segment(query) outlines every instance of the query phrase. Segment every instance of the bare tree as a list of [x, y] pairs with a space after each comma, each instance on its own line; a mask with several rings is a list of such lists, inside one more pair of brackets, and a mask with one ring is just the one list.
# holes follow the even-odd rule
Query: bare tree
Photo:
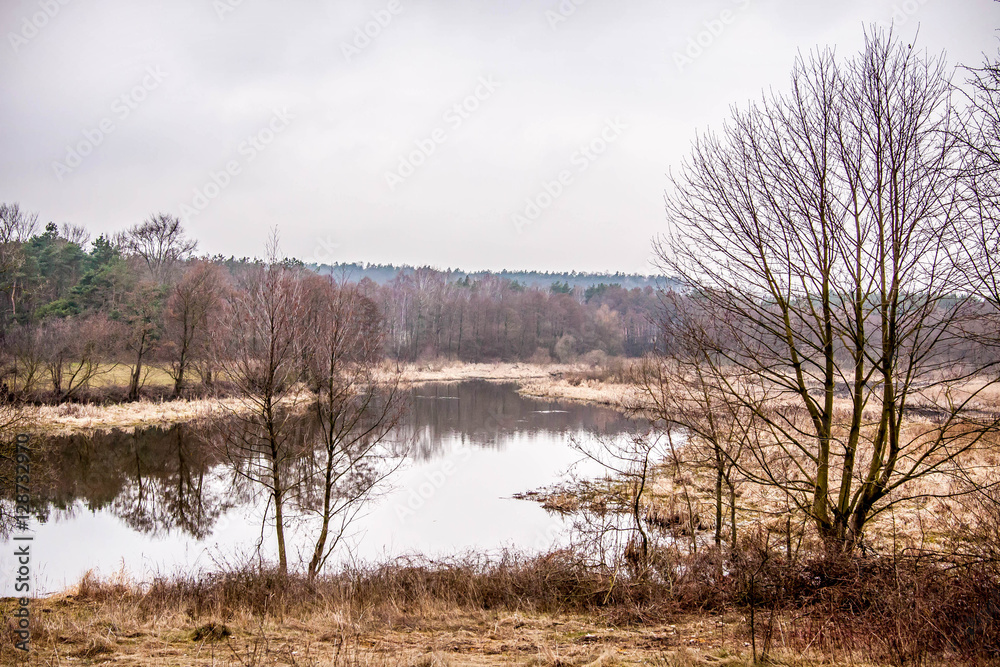
[[60, 403], [70, 400], [100, 375], [110, 372], [114, 367], [114, 363], [106, 363], [110, 355], [110, 342], [115, 337], [115, 326], [103, 315], [94, 315], [86, 318], [47, 319], [39, 327], [39, 345], [55, 398]]
[[575, 526], [577, 532], [590, 545], [587, 550], [600, 555], [603, 563], [609, 546], [616, 562], [621, 554], [637, 576], [645, 576], [651, 563], [653, 541], [647, 527], [650, 510], [649, 497], [655, 469], [668, 455], [668, 437], [651, 431], [573, 440], [573, 447], [588, 459], [598, 464], [617, 481], [625, 485], [607, 495], [612, 501], [611, 515], [620, 514], [629, 518], [628, 524], [623, 526], [617, 518], [604, 516], [609, 513], [604, 500], [595, 507], [585, 507]]
[[969, 121], [958, 136], [967, 155], [962, 172], [969, 187], [969, 228], [962, 238], [962, 247], [958, 258], [964, 281], [957, 288], [975, 294], [987, 304], [983, 328], [973, 332], [978, 340], [992, 346], [1000, 345], [997, 329], [1000, 324], [1000, 61], [987, 60], [980, 68], [971, 70], [968, 99], [970, 112]]
[[2, 350], [4, 390], [5, 395], [22, 399], [36, 390], [45, 373], [45, 357], [46, 351], [41, 340], [42, 336], [38, 326], [30, 324], [13, 326], [4, 337]]
[[189, 257], [197, 249], [197, 241], [187, 238], [179, 219], [173, 216], [161, 213], [152, 216], [142, 223], [134, 226], [126, 231], [119, 241], [125, 253], [134, 255], [140, 259], [147, 270], [151, 280], [160, 284], [169, 282], [177, 264]]
[[21, 247], [37, 230], [38, 214], [22, 210], [18, 203], [0, 203], [0, 289], [7, 291], [12, 315], [17, 317], [17, 305], [18, 283], [17, 272], [25, 262]]
[[21, 209], [19, 203], [0, 203], [0, 244], [15, 243], [24, 243], [37, 231], [38, 215]]
[[128, 296], [123, 306], [124, 315], [122, 319], [123, 331], [123, 346], [128, 355], [128, 362], [131, 367], [128, 394], [128, 400], [134, 401], [139, 399], [140, 392], [146, 381], [149, 371], [147, 362], [162, 338], [163, 289], [160, 285], [144, 282], [137, 285]]
[[174, 395], [180, 395], [185, 385], [186, 376], [193, 363], [206, 357], [212, 322], [217, 318], [226, 287], [226, 277], [218, 265], [207, 262], [197, 262], [187, 270], [184, 276], [172, 290], [166, 304], [165, 313], [166, 337], [170, 355], [170, 374], [174, 381]]
[[402, 415], [403, 405], [399, 371], [388, 371], [381, 366], [384, 334], [379, 311], [374, 302], [361, 294], [355, 286], [329, 278], [314, 277], [307, 282], [303, 304], [303, 329], [309, 332], [304, 344], [305, 376], [315, 395], [314, 409], [319, 433], [319, 445], [310, 455], [310, 474], [307, 478], [301, 504], [308, 514], [316, 516], [320, 524], [308, 567], [308, 576], [313, 578], [320, 572], [352, 521], [363, 508], [378, 484], [397, 468], [399, 459], [386, 440]]
[[74, 243], [82, 248], [88, 244], [91, 238], [91, 233], [82, 225], [67, 223], [63, 222], [60, 227], [60, 233], [62, 237], [71, 243]]
[[746, 400], [732, 400], [732, 387], [720, 386], [710, 360], [715, 351], [711, 346], [717, 342], [716, 320], [704, 317], [695, 303], [676, 294], [669, 294], [664, 326], [664, 338], [670, 341], [671, 348], [667, 354], [647, 356], [635, 367], [633, 381], [639, 388], [639, 398], [631, 408], [637, 413], [648, 416], [665, 431], [678, 426], [686, 433], [682, 456], [673, 456], [675, 465], [682, 463], [692, 469], [709, 471], [713, 476], [715, 509], [714, 540], [717, 547], [722, 545], [724, 523], [729, 520], [729, 547], [735, 550], [737, 542], [737, 489], [741, 479], [739, 468], [745, 452], [752, 444], [752, 430], [755, 424], [754, 412], [746, 408]]
[[[700, 361], [713, 389], [754, 418], [755, 481], [778, 486], [797, 509], [809, 517], [831, 548], [850, 550], [861, 538], [866, 524], [875, 516], [907, 498], [917, 478], [951, 470], [997, 421], [971, 410], [979, 394], [993, 382], [969, 383], [982, 369], [948, 353], [958, 343], [968, 302], [949, 294], [955, 268], [950, 261], [963, 219], [962, 192], [955, 173], [963, 155], [953, 131], [959, 120], [951, 100], [952, 88], [943, 59], [920, 54], [884, 32], [867, 36], [864, 51], [841, 65], [830, 51], [797, 60], [789, 94], [773, 95], [734, 114], [721, 135], [703, 135], [671, 185], [665, 201], [671, 230], [656, 245], [664, 270], [677, 276], [715, 324], [717, 338]], [[918, 408], [932, 419], [907, 419]]]
[[5, 394], [23, 401], [42, 388], [47, 377], [53, 397], [58, 402], [64, 402], [76, 397], [97, 377], [111, 371], [115, 366], [113, 350], [119, 339], [120, 328], [102, 313], [72, 318], [49, 318], [38, 323], [15, 326], [7, 335], [3, 351]]
[[298, 315], [302, 296], [300, 279], [279, 259], [276, 232], [269, 241], [268, 262], [254, 267], [239, 280], [222, 317], [223, 321], [215, 341], [217, 363], [225, 377], [233, 386], [241, 407], [233, 415], [240, 427], [229, 430], [224, 443], [225, 454], [239, 475], [265, 490], [273, 504], [274, 520], [280, 570], [288, 572], [285, 538], [286, 506], [298, 483], [290, 478], [292, 464], [301, 457], [303, 445], [293, 423], [294, 408], [297, 401], [300, 366], [299, 327]]

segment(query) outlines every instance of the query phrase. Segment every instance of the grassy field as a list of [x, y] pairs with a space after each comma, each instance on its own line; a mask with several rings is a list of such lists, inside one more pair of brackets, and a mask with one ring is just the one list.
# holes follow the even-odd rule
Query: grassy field
[[[708, 592], [689, 577], [676, 580], [672, 585], [629, 582], [611, 572], [597, 574], [556, 553], [547, 557], [494, 562], [394, 563], [367, 570], [347, 572], [311, 583], [301, 578], [246, 570], [225, 575], [155, 581], [142, 586], [123, 580], [99, 581], [88, 576], [72, 591], [33, 602], [32, 651], [26, 656], [5, 642], [0, 651], [2, 664], [60, 665], [65, 664], [261, 666], [266, 665], [338, 666], [529, 665], [539, 667], [641, 665], [751, 665], [766, 652], [768, 665], [875, 665], [865, 655], [885, 654], [883, 643], [864, 631], [835, 637], [827, 617], [811, 618], [809, 610], [781, 611], [758, 623], [758, 635], [750, 637], [746, 609], [727, 605], [699, 610], [695, 596]], [[881, 630], [867, 618], [868, 630]], [[6, 616], [14, 603], [4, 600]]]
[[[116, 365], [102, 372], [90, 383], [93, 388], [118, 387], [128, 387], [131, 379], [131, 369], [124, 365]], [[143, 387], [172, 387], [174, 383], [173, 379], [165, 369], [154, 365], [147, 365], [143, 374]]]
[[[45, 616], [41, 639], [35, 639], [28, 660], [6, 649], [5, 664], [92, 664], [185, 666], [190, 665], [371, 665], [375, 666], [460, 665], [590, 665], [594, 667], [620, 665], [751, 665], [736, 625], [739, 619], [691, 618], [674, 624], [619, 628], [585, 616], [450, 610], [399, 616], [396, 622], [359, 631], [345, 626], [337, 613], [265, 621], [240, 615], [224, 623], [185, 618], [183, 614], [140, 623], [121, 612], [64, 599], [43, 601], [33, 608]], [[813, 660], [799, 659], [783, 664], [831, 664], [816, 655]], [[791, 658], [792, 652], [778, 652], [774, 658]]]

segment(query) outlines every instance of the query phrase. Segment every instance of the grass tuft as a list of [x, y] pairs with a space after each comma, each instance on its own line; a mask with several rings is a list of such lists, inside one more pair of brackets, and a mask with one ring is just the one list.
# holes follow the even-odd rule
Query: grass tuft
[[232, 631], [224, 624], [214, 622], [210, 622], [196, 628], [192, 634], [192, 640], [198, 642], [208, 641], [209, 642], [216, 642], [224, 640], [232, 635]]

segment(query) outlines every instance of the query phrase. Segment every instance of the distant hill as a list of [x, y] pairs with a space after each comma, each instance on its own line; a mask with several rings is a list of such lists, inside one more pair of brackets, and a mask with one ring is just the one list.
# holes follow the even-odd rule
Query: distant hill
[[566, 284], [572, 288], [578, 287], [585, 289], [602, 284], [608, 285], [617, 284], [627, 289], [651, 287], [655, 289], [667, 287], [676, 283], [671, 279], [661, 276], [621, 273], [548, 272], [532, 271], [488, 271], [468, 272], [460, 270], [440, 270], [427, 267], [400, 266], [357, 263], [339, 263], [331, 265], [306, 265], [311, 269], [321, 274], [346, 274], [352, 281], [367, 278], [382, 286], [391, 281], [401, 274], [410, 275], [420, 270], [434, 271], [447, 275], [449, 280], [456, 281], [463, 280], [467, 277], [473, 280], [493, 276], [517, 282], [530, 287], [549, 287], [555, 283]]

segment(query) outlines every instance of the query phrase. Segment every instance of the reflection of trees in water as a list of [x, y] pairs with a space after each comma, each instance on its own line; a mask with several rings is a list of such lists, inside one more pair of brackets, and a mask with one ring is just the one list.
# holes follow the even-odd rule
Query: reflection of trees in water
[[[324, 454], [324, 432], [314, 409], [289, 416], [285, 429], [287, 455], [278, 462], [281, 477], [286, 483], [284, 520], [288, 524], [306, 525], [320, 523], [324, 509], [328, 503], [329, 519], [328, 534], [332, 543], [339, 541], [351, 522], [365, 507], [365, 501], [388, 489], [382, 485], [388, 475], [398, 468], [407, 450], [392, 443], [382, 446], [368, 431], [369, 424], [359, 420], [356, 437], [339, 442], [332, 452]], [[231, 482], [246, 504], [267, 505], [266, 524], [273, 520], [270, 489], [256, 480], [268, 473], [270, 462], [262, 449], [265, 445], [253, 425], [241, 420], [223, 420], [214, 423], [200, 435], [219, 451], [224, 450], [227, 438], [250, 444], [237, 454], [230, 452], [225, 461], [225, 468], [234, 474]], [[331, 456], [331, 477], [327, 481], [326, 456]]]
[[427, 461], [441, 454], [445, 440], [456, 438], [464, 445], [503, 450], [514, 433], [574, 433], [583, 432], [597, 434], [617, 433], [635, 428], [628, 419], [615, 410], [586, 404], [554, 401], [525, 397], [517, 393], [515, 384], [481, 381], [468, 381], [459, 383], [437, 383], [419, 386], [412, 390], [412, 408], [403, 424], [397, 430], [396, 439], [411, 441], [414, 458]]
[[186, 424], [164, 429], [158, 428], [138, 429], [132, 433], [118, 431], [37, 438], [32, 471], [32, 500], [36, 521], [45, 522], [53, 511], [71, 513], [79, 500], [90, 511], [108, 510], [136, 531], [162, 535], [179, 529], [197, 538], [207, 537], [218, 517], [238, 502], [226, 480], [212, 469], [219, 463], [200, 435], [204, 425]]
[[216, 463], [200, 429], [194, 430], [184, 426], [176, 426], [165, 433], [165, 447], [147, 452], [155, 457], [152, 461], [143, 461], [138, 448], [133, 448], [133, 459], [124, 466], [132, 473], [122, 491], [111, 504], [111, 511], [136, 531], [157, 535], [179, 529], [199, 540], [207, 537], [219, 516], [236, 505], [236, 496], [220, 468], [213, 467]]
[[[239, 426], [228, 419], [155, 428], [33, 438], [32, 497], [35, 520], [45, 522], [54, 511], [69, 519], [79, 506], [93, 512], [107, 509], [134, 530], [155, 536], [180, 531], [199, 539], [209, 536], [218, 518], [229, 509], [255, 501], [253, 485], [242, 483], [218, 453], [222, 434]], [[617, 433], [634, 428], [627, 419], [613, 410], [587, 405], [531, 399], [517, 395], [514, 385], [483, 382], [424, 385], [411, 390], [411, 410], [391, 438], [394, 442], [413, 445], [410, 450], [419, 460], [428, 460], [443, 453], [446, 441], [457, 441], [469, 446], [501, 449], [517, 433]], [[361, 466], [340, 481], [333, 494], [349, 498], [384, 473], [391, 456], [381, 463]], [[311, 416], [303, 415], [292, 427], [293, 436], [303, 443], [303, 452], [320, 440]], [[310, 485], [299, 485], [293, 507], [307, 515], [321, 499]], [[308, 456], [288, 462], [290, 477], [297, 479], [316, 479], [315, 461]], [[12, 504], [13, 488], [2, 488], [0, 503]], [[396, 456], [406, 451], [401, 447], [394, 452]]]

